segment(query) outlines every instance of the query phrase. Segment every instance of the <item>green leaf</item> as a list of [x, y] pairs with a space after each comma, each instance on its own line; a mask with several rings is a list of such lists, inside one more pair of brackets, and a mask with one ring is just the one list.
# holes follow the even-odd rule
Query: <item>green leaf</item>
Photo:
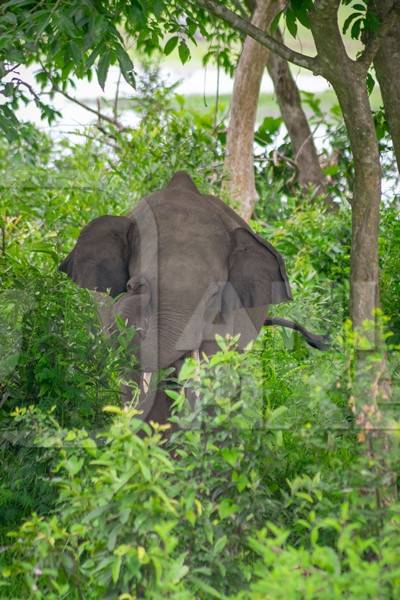
[[228, 540], [226, 535], [224, 535], [220, 538], [219, 538], [215, 544], [214, 548], [214, 552], [215, 554], [219, 554], [224, 548], [225, 547]]
[[190, 52], [188, 47], [186, 43], [182, 40], [179, 45], [178, 51], [181, 62], [184, 64], [186, 63], [190, 56]]
[[191, 576], [191, 580], [205, 595], [201, 597], [207, 598], [206, 597], [216, 598], [220, 600], [224, 600], [225, 596], [223, 596], [216, 590], [208, 584], [204, 582], [200, 579], [194, 576]]
[[134, 87], [136, 83], [134, 73], [134, 67], [132, 62], [128, 54], [122, 46], [117, 46], [117, 56], [118, 60], [121, 70], [122, 74], [127, 82]]
[[270, 413], [268, 420], [268, 424], [271, 424], [275, 422], [284, 414], [288, 411], [288, 407], [283, 405], [278, 407]]
[[38, 242], [34, 244], [33, 244], [31, 248], [30, 249], [31, 252], [44, 253], [50, 255], [56, 265], [59, 263], [59, 259], [58, 255], [52, 247], [44, 243]]
[[360, 16], [359, 13], [352, 13], [345, 21], [343, 25], [343, 29], [342, 30], [345, 35], [349, 27], [354, 19], [359, 17]]
[[289, 33], [295, 38], [297, 34], [298, 27], [297, 26], [296, 19], [296, 15], [294, 11], [289, 9], [286, 13], [286, 23]]
[[194, 376], [197, 366], [198, 366], [196, 361], [192, 358], [187, 358], [182, 367], [179, 373], [179, 379], [178, 377], [179, 382], [182, 382], [192, 378]]
[[132, 550], [132, 546], [127, 544], [121, 544], [114, 550], [114, 554], [119, 557], [121, 557], [125, 555], [131, 551]]
[[223, 499], [219, 505], [218, 508], [218, 513], [219, 515], [221, 520], [222, 520], [229, 517], [235, 513], [238, 509], [238, 505], [234, 504], [231, 500], [227, 499]]
[[297, 18], [299, 21], [305, 28], [310, 29], [310, 23], [308, 15], [305, 11], [300, 11], [296, 13]]
[[369, 95], [371, 94], [375, 86], [375, 80], [371, 73], [368, 73], [367, 76], [367, 81], [366, 81]]
[[273, 136], [279, 129], [282, 123], [282, 117], [274, 117], [266, 116], [260, 126], [255, 133], [255, 141], [260, 144], [263, 145], [273, 142]]
[[313, 8], [312, 0], [291, 0], [291, 7], [296, 17], [301, 24], [308, 29], [310, 28], [309, 17], [307, 12]]
[[89, 56], [86, 61], [85, 67], [88, 69], [90, 69], [94, 63], [97, 57], [100, 52], [100, 48], [98, 47], [94, 49]]
[[189, 571], [189, 567], [184, 564], [185, 554], [183, 554], [171, 564], [169, 568], [169, 576], [173, 584], [177, 584]]
[[241, 455], [241, 451], [236, 448], [223, 448], [221, 452], [223, 457], [225, 461], [233, 467], [235, 466], [237, 462]]
[[104, 92], [104, 88], [109, 68], [110, 65], [111, 55], [110, 51], [106, 50], [102, 55], [99, 61], [97, 68], [97, 76], [99, 84]]
[[122, 409], [120, 407], [112, 405], [107, 405], [102, 408], [103, 412], [116, 414], [120, 414], [119, 415], [123, 413]]
[[70, 475], [70, 476], [74, 476], [77, 475], [82, 468], [84, 463], [84, 459], [79, 459], [76, 457], [72, 456], [69, 460], [65, 461], [63, 465]]
[[363, 22], [363, 19], [361, 18], [357, 20], [356, 20], [353, 25], [351, 29], [351, 35], [352, 39], [359, 39], [361, 31], [361, 27]]
[[328, 166], [323, 168], [323, 173], [328, 176], [337, 174], [340, 170], [338, 165], [330, 165]]
[[173, 52], [173, 51], [176, 47], [179, 41], [179, 37], [177, 36], [173, 36], [175, 37], [171, 37], [167, 42], [164, 48], [164, 54], [167, 55], [168, 55]]
[[[0, 113], [0, 128], [4, 133], [7, 138], [9, 142], [16, 141], [18, 138], [18, 132], [16, 127], [12, 124], [8, 118], [4, 116]], [[4, 111], [4, 106], [3, 109]]]
[[118, 581], [121, 567], [122, 563], [122, 558], [121, 556], [117, 556], [113, 563], [112, 568], [112, 578], [114, 584]]
[[173, 400], [176, 401], [180, 399], [180, 393], [173, 390], [165, 390], [165, 394]]
[[284, 10], [282, 8], [276, 15], [272, 21], [270, 27], [270, 31], [272, 34], [276, 32], [279, 26], [279, 23], [283, 13], [284, 13]]

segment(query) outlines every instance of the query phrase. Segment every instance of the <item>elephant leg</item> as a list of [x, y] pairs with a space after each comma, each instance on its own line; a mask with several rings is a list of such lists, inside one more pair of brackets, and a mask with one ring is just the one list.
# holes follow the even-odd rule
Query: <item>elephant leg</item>
[[[131, 379], [137, 383], [139, 388], [139, 400], [136, 407], [142, 412], [137, 417], [147, 422], [153, 421], [162, 424], [166, 424], [171, 414], [171, 399], [167, 395], [161, 386], [152, 385], [152, 380], [156, 375], [151, 372], [137, 372], [131, 374]], [[200, 397], [198, 391], [188, 390], [186, 397], [192, 411], [197, 407]], [[132, 402], [132, 392], [129, 386], [123, 384], [121, 394], [123, 405], [130, 405]], [[177, 377], [186, 357], [185, 355], [173, 363], [176, 378]], [[200, 357], [199, 351], [195, 351], [190, 354], [199, 365]], [[171, 424], [171, 432], [177, 428], [176, 424]]]
[[156, 389], [154, 395], [154, 399], [152, 399], [151, 406], [145, 418], [146, 421], [149, 422], [153, 421], [163, 425], [167, 423], [170, 416], [171, 416], [170, 405], [170, 399], [165, 393], [163, 389]]
[[[123, 406], [128, 407], [132, 404], [133, 398], [132, 389], [131, 385], [123, 384], [121, 386], [121, 402]], [[128, 379], [133, 382], [137, 385], [137, 388], [140, 392], [141, 384], [141, 373], [136, 370], [129, 373]]]
[[159, 403], [157, 396], [159, 391], [151, 386], [152, 372], [145, 372], [135, 371], [129, 374], [129, 379], [137, 384], [138, 390], [136, 398], [133, 396], [131, 386], [123, 384], [121, 388], [121, 398], [123, 406], [132, 406], [140, 410], [140, 414], [137, 415], [138, 418], [147, 421], [154, 419], [151, 415], [154, 415], [154, 405]]
[[[138, 417], [148, 422], [153, 421], [162, 424], [166, 424], [171, 414], [171, 404], [172, 400], [167, 395], [161, 386], [152, 385], [153, 378], [156, 378], [156, 374], [151, 372], [140, 373], [139, 385], [140, 393], [138, 407], [141, 413]], [[184, 356], [173, 363], [175, 371], [175, 376], [177, 376], [184, 361]], [[177, 427], [173, 424], [171, 424], [171, 431]]]

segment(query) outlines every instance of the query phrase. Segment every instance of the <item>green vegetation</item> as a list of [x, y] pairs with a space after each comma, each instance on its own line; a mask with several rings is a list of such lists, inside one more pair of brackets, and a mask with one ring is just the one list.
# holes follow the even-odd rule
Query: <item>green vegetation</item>
[[[400, 272], [398, 201], [394, 194], [382, 208], [382, 308], [389, 321], [382, 320], [382, 327], [393, 331], [387, 347], [393, 389], [392, 446], [383, 448], [379, 435], [372, 439], [368, 456], [363, 450], [361, 433], [352, 409], [354, 335], [346, 324], [351, 217], [345, 198], [352, 167], [340, 117], [328, 124], [331, 147], [337, 150], [337, 162], [329, 169], [332, 196], [341, 203], [334, 213], [290, 183], [290, 164], [259, 163], [256, 180], [261, 199], [252, 226], [274, 244], [286, 258], [295, 301], [279, 310], [331, 335], [333, 347], [324, 353], [307, 348], [300, 338], [266, 327], [246, 353], [235, 352], [233, 341], [220, 340], [220, 352], [197, 367], [189, 358], [178, 377], [183, 389], [170, 388], [180, 429], [171, 434], [137, 420], [135, 411], [120, 406], [119, 387], [129, 356], [125, 329], [121, 328], [116, 345], [100, 333], [97, 314], [87, 291], [79, 289], [55, 268], [73, 244], [82, 225], [100, 214], [123, 214], [146, 192], [163, 186], [173, 171], [186, 168], [202, 189], [217, 193], [224, 140], [223, 131], [213, 129], [213, 111], [200, 113], [147, 80], [140, 87], [141, 120], [137, 127], [120, 132], [105, 123], [102, 134], [93, 128], [82, 146], [64, 140], [57, 145], [30, 127], [18, 143], [1, 142], [1, 203], [0, 308], [2, 350], [0, 358], [0, 597], [16, 599], [209, 599], [392, 599], [399, 598], [400, 580], [399, 536], [400, 505], [381, 501], [388, 477], [399, 479], [399, 427], [394, 410], [399, 398], [398, 311]], [[267, 120], [260, 134], [269, 137], [264, 153], [267, 158], [276, 146], [277, 123]], [[201, 399], [194, 414], [185, 403], [186, 388]], [[380, 356], [379, 349], [369, 352], [372, 365]], [[287, 138], [278, 147], [290, 157]], [[394, 173], [387, 167], [388, 182]], [[387, 137], [382, 131], [382, 149]]]
[[[259, 97], [259, 102], [257, 115], [257, 119], [260, 120], [266, 116], [279, 116], [279, 108], [274, 93], [261, 93]], [[206, 111], [215, 106], [216, 96], [191, 94], [186, 97], [186, 103], [188, 108], [198, 111]], [[321, 108], [323, 112], [327, 112], [332, 105], [337, 103], [336, 96], [332, 90], [326, 90], [312, 95], [321, 101]], [[229, 94], [221, 94], [219, 97], [219, 113], [220, 117], [226, 113], [228, 109], [231, 97]], [[374, 109], [378, 110], [381, 104], [381, 97], [377, 88], [371, 96], [371, 102]], [[305, 108], [308, 115], [312, 114], [312, 110]]]

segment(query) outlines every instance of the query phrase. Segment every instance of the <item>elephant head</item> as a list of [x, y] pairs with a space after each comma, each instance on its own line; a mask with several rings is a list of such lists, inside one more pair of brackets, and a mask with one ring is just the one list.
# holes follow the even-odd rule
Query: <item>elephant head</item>
[[140, 368], [144, 371], [152, 371], [169, 366], [190, 351], [201, 349], [211, 352], [215, 345], [215, 334], [241, 334], [242, 346], [254, 338], [264, 322], [268, 305], [291, 300], [291, 295], [283, 259], [271, 245], [253, 232], [235, 212], [217, 198], [201, 194], [187, 174], [179, 171], [165, 188], [143, 198], [129, 216], [105, 216], [95, 219], [83, 229], [74, 248], [59, 267], [81, 287], [108, 293], [116, 300], [110, 306], [110, 325], [114, 314], [119, 314], [130, 324], [139, 329], [136, 343]]

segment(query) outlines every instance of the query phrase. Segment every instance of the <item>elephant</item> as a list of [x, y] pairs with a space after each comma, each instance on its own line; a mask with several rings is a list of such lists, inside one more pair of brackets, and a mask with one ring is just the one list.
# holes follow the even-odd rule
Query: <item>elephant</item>
[[238, 346], [242, 349], [257, 336], [263, 325], [278, 325], [299, 331], [311, 347], [323, 350], [328, 346], [327, 338], [310, 332], [302, 326], [287, 319], [267, 317], [268, 306], [292, 300], [292, 296], [283, 258], [271, 244], [253, 231], [239, 215], [217, 197], [201, 194], [187, 172], [178, 171], [164, 188], [143, 198], [127, 216], [100, 216], [84, 227], [73, 249], [58, 267], [79, 286], [92, 290], [100, 304], [103, 324], [111, 331], [117, 314], [137, 330], [132, 344], [138, 363], [137, 380], [142, 390], [140, 405], [143, 419], [165, 422], [169, 415], [169, 400], [157, 392], [150, 400], [146, 397], [149, 374], [171, 366], [178, 370], [185, 357], [195, 352], [212, 354], [219, 350], [214, 336], [240, 335]]

